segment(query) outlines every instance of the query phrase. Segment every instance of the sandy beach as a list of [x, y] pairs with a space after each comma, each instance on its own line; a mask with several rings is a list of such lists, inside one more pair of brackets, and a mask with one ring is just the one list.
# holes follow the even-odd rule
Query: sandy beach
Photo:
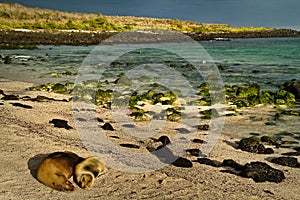
[[[284, 153], [294, 151], [290, 148], [273, 148], [275, 153], [271, 155], [250, 153], [236, 148], [236, 142], [245, 137], [250, 137], [254, 132], [263, 135], [272, 135], [283, 132], [300, 132], [299, 116], [285, 116], [283, 121], [279, 122], [274, 126], [265, 125], [280, 109], [270, 105], [251, 108], [238, 109], [237, 116], [229, 116], [225, 118], [225, 124], [222, 132], [208, 158], [222, 162], [225, 159], [233, 159], [240, 164], [244, 164], [256, 161], [264, 162], [276, 169], [283, 171], [286, 178], [280, 183], [268, 182], [258, 183], [251, 179], [224, 172], [227, 168], [223, 167], [214, 167], [194, 162], [191, 168], [183, 168], [170, 165], [158, 170], [142, 173], [127, 173], [110, 168], [107, 173], [99, 177], [91, 188], [84, 190], [75, 185], [75, 192], [59, 192], [43, 185], [35, 177], [36, 170], [44, 155], [57, 151], [72, 151], [83, 157], [92, 155], [83, 144], [77, 132], [72, 111], [72, 101], [68, 101], [72, 96], [39, 91], [29, 91], [25, 89], [33, 85], [31, 83], [19, 82], [1, 79], [0, 88], [7, 95], [18, 95], [19, 100], [0, 100], [0, 123], [1, 141], [0, 150], [1, 154], [0, 193], [0, 199], [110, 199], [249, 199], [300, 199], [300, 169], [277, 165], [268, 161], [269, 157], [279, 157]], [[109, 122], [116, 130], [107, 134], [119, 137], [113, 141], [117, 144], [128, 142], [139, 145], [141, 151], [145, 151], [147, 142], [142, 143], [138, 140], [126, 135], [118, 128], [113, 120], [106, 114], [105, 109], [97, 114], [105, 122]], [[73, 129], [58, 128], [48, 122], [53, 119], [65, 119]], [[42, 101], [31, 101], [39, 95], [54, 99]], [[192, 161], [197, 161], [197, 157], [187, 154], [182, 156]], [[197, 137], [204, 139], [205, 131], [198, 130]], [[192, 143], [190, 148], [199, 148], [199, 144]], [[171, 126], [165, 132], [172, 132], [175, 126]], [[20, 107], [18, 103], [29, 106], [28, 108]], [[128, 148], [124, 150], [134, 151]]]

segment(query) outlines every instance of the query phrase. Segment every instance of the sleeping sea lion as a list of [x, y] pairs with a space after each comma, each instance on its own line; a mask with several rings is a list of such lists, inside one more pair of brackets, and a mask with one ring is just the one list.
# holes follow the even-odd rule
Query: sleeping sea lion
[[87, 158], [83, 161], [76, 165], [75, 170], [74, 179], [78, 186], [82, 188], [87, 188], [91, 186], [94, 182], [97, 177], [103, 172], [107, 171], [107, 169], [105, 165], [101, 160], [94, 156], [93, 157], [89, 157]]
[[74, 171], [75, 165], [84, 160], [84, 159], [80, 157], [74, 153], [66, 151], [64, 152], [55, 152], [47, 156], [41, 163], [38, 169], [37, 174], [37, 179], [42, 183], [45, 185], [57, 190], [62, 191], [72, 191], [74, 190], [74, 186], [69, 180], [72, 176]]

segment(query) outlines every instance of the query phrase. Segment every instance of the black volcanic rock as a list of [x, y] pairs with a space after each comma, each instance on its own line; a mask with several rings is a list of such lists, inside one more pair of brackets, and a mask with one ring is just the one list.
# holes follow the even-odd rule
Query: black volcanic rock
[[19, 100], [19, 97], [15, 95], [3, 95], [5, 96], [0, 99], [4, 100]]
[[102, 129], [112, 131], [114, 131], [114, 129], [110, 123], [105, 123], [102, 127], [101, 125]]
[[191, 161], [185, 158], [181, 157], [180, 157], [171, 164], [177, 167], [188, 168], [194, 167], [193, 166], [193, 165]]
[[0, 89], [0, 95], [6, 96], [5, 95], [4, 91]]
[[299, 100], [300, 98], [300, 81], [296, 80], [292, 80], [292, 81], [287, 82], [283, 85], [285, 90], [291, 93], [295, 96], [295, 98]]
[[119, 145], [123, 147], [130, 148], [139, 149], [140, 147], [139, 146], [134, 144], [124, 143], [125, 144], [121, 144]]
[[238, 171], [240, 171], [244, 169], [244, 166], [239, 164], [235, 161], [231, 159], [225, 159], [224, 161], [223, 159], [222, 166], [228, 166], [233, 168]]
[[218, 161], [209, 159], [210, 158], [198, 158], [197, 161], [198, 162], [201, 164], [209, 165], [214, 167], [218, 167], [222, 166], [222, 163]]
[[72, 129], [72, 127], [68, 125], [68, 121], [59, 119], [53, 119], [50, 121], [48, 122], [54, 124], [54, 127], [60, 128], [64, 128], [68, 130], [71, 129]]
[[204, 144], [207, 143], [207, 142], [201, 139], [198, 139], [196, 138], [191, 141], [194, 143]]
[[251, 178], [256, 182], [264, 182], [266, 181], [278, 183], [283, 181], [285, 178], [284, 173], [281, 171], [273, 168], [267, 164], [262, 162], [252, 162], [245, 165], [244, 168], [240, 174], [242, 177]]
[[278, 164], [283, 166], [287, 166], [295, 168], [300, 168], [300, 164], [297, 159], [298, 158], [290, 157], [277, 157], [279, 158], [274, 158], [270, 161], [273, 163]]
[[278, 183], [284, 181], [285, 177], [283, 172], [277, 169], [273, 168], [267, 164], [262, 162], [253, 162], [242, 165], [231, 159], [224, 159], [222, 163], [215, 160], [212, 160], [208, 158], [198, 158], [197, 162], [215, 167], [229, 167], [234, 168], [234, 169], [239, 172], [235, 172], [230, 170], [221, 170], [221, 172], [224, 172], [233, 174], [247, 178], [251, 178], [256, 182], [264, 182], [266, 181]]
[[241, 140], [240, 141], [238, 147], [240, 149], [243, 151], [247, 151], [247, 152], [263, 154], [265, 150], [265, 149], [264, 145], [260, 143], [260, 139], [254, 136], [253, 137], [245, 138]]
[[32, 109], [33, 107], [29, 105], [18, 103], [10, 103], [14, 106], [19, 107], [27, 109]]
[[165, 146], [169, 144], [170, 144], [171, 141], [170, 140], [167, 136], [162, 136], [157, 140], [161, 142], [163, 146]]
[[199, 131], [200, 130], [209, 130], [210, 128], [208, 124], [203, 124], [205, 125], [200, 125], [197, 127]]
[[191, 155], [193, 156], [197, 156], [198, 157], [201, 153], [202, 152], [198, 149], [194, 148], [195, 149], [187, 149], [186, 152], [187, 152]]

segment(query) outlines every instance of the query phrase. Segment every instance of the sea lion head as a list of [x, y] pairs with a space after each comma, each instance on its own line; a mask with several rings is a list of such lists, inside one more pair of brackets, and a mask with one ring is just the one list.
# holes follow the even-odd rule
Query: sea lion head
[[105, 165], [101, 160], [96, 157], [90, 157], [88, 158], [76, 165], [75, 169], [74, 178], [79, 187], [83, 188], [87, 188], [91, 186], [99, 175], [104, 173], [107, 169]]
[[91, 173], [87, 173], [85, 174], [81, 174], [81, 175], [77, 177], [77, 182], [80, 188], [86, 188], [90, 187], [93, 183], [95, 178], [94, 177]]

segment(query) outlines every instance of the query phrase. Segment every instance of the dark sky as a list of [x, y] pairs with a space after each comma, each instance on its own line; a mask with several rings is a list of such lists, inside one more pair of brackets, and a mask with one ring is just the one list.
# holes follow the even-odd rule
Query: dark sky
[[253, 26], [276, 27], [300, 28], [300, 0], [5, 0], [11, 2], [17, 2], [28, 6], [68, 11], [84, 12], [91, 13], [100, 13], [106, 15], [113, 15], [140, 16], [190, 20], [205, 23], [220, 23], [229, 24], [232, 26]]

